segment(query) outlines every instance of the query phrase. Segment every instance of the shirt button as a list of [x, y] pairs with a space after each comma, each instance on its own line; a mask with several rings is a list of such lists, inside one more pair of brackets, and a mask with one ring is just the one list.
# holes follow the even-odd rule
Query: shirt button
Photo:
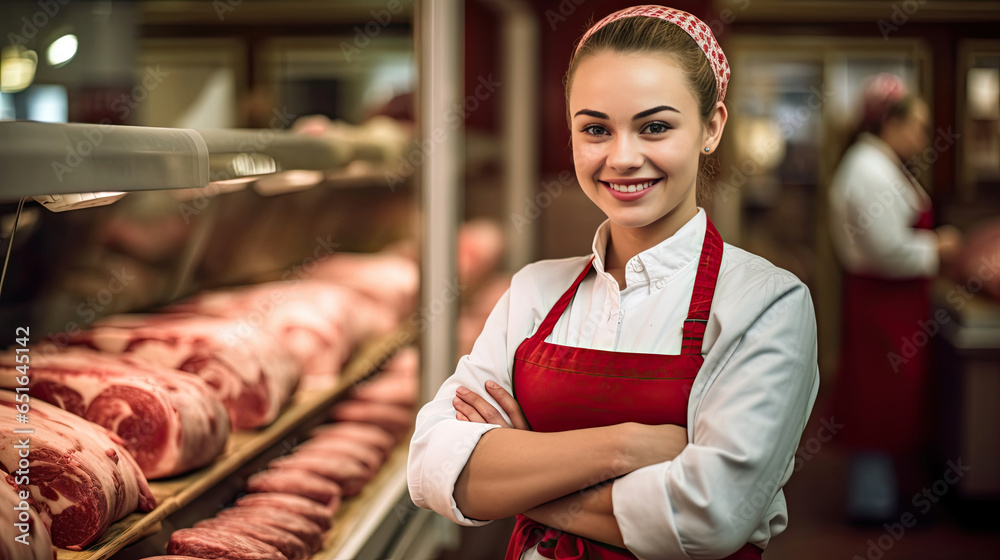
[[655, 287], [658, 289], [662, 288], [664, 284], [663, 280], [657, 280], [655, 283]]
[[633, 265], [634, 270], [638, 272], [639, 272], [643, 271], [644, 267], [640, 261], [636, 261]]

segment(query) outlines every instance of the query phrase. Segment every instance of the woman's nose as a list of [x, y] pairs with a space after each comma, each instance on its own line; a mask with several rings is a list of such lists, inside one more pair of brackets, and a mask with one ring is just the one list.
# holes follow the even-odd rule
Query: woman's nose
[[641, 167], [643, 163], [643, 157], [633, 139], [624, 134], [614, 139], [609, 146], [609, 151], [606, 164], [617, 171], [623, 172]]

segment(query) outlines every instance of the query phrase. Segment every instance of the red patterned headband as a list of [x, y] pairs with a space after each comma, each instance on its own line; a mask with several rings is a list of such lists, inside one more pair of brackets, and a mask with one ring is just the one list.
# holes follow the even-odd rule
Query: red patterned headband
[[641, 5], [624, 9], [609, 15], [591, 27], [584, 35], [577, 47], [577, 52], [584, 43], [598, 30], [613, 22], [626, 17], [651, 17], [661, 19], [677, 25], [696, 41], [708, 59], [715, 75], [719, 93], [718, 101], [724, 100], [730, 75], [730, 66], [723, 52], [709, 26], [696, 17], [684, 11], [657, 5]]
[[862, 97], [862, 121], [869, 124], [877, 123], [884, 119], [891, 108], [909, 93], [906, 86], [900, 77], [887, 73], [880, 73], [868, 79], [863, 86]]

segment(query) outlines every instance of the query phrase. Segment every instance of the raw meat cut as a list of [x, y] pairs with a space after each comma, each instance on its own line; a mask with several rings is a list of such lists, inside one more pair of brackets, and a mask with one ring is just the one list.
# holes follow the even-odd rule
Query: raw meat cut
[[357, 384], [352, 390], [351, 397], [359, 400], [413, 407], [417, 404], [418, 380], [416, 371], [396, 370], [387, 370], [375, 375], [371, 379]]
[[178, 529], [172, 533], [166, 549], [169, 554], [187, 556], [204, 559], [245, 560], [288, 560], [276, 547], [245, 535], [240, 535], [203, 528]]
[[311, 440], [307, 440], [307, 443], [314, 440], [318, 442], [330, 439], [336, 440], [341, 439], [348, 439], [370, 445], [380, 450], [384, 455], [388, 455], [395, 445], [397, 440], [391, 433], [376, 425], [362, 422], [338, 422], [319, 426], [310, 433]]
[[310, 278], [348, 287], [374, 300], [386, 305], [397, 313], [397, 317], [401, 320], [415, 311], [418, 305], [419, 285], [419, 266], [417, 262], [405, 257], [388, 253], [336, 253], [318, 263]]
[[393, 311], [383, 304], [360, 295], [352, 289], [317, 281], [288, 281], [267, 283], [236, 289], [203, 293], [171, 306], [168, 310], [225, 318], [239, 322], [256, 325], [282, 343], [302, 367], [304, 374], [299, 390], [319, 390], [334, 386], [343, 365], [360, 343], [395, 329], [398, 321]]
[[290, 469], [298, 471], [305, 471], [316, 474], [336, 483], [342, 490], [344, 496], [352, 496], [359, 493], [364, 484], [370, 480], [374, 474], [372, 470], [356, 459], [346, 456], [321, 453], [297, 452], [293, 454], [277, 458], [268, 464], [269, 469], [279, 471], [283, 469]]
[[391, 433], [399, 440], [412, 428], [415, 414], [412, 407], [408, 407], [390, 404], [353, 400], [345, 400], [331, 408], [330, 418], [336, 421], [367, 422], [378, 426]]
[[[53, 346], [35, 348], [31, 365], [31, 395], [107, 428], [120, 436], [148, 479], [172, 476], [209, 464], [224, 451], [230, 430], [229, 418], [221, 402], [214, 397], [206, 383], [193, 374], [169, 369], [123, 356], [111, 355], [80, 347], [70, 347], [60, 351]], [[13, 387], [17, 364], [13, 352], [0, 356], [0, 383]]]
[[342, 488], [332, 481], [312, 472], [298, 469], [268, 469], [252, 475], [247, 481], [247, 491], [253, 493], [268, 493], [273, 492], [294, 494], [305, 497], [322, 505], [337, 509], [343, 494]]
[[91, 329], [70, 337], [70, 344], [84, 345], [113, 354], [124, 353], [152, 363], [196, 374], [209, 385], [226, 408], [235, 429], [249, 429], [267, 425], [274, 421], [294, 391], [302, 372], [279, 343], [261, 330], [250, 325], [223, 319], [180, 314], [155, 315], [118, 315], [100, 321]]
[[483, 218], [477, 218], [462, 224], [459, 229], [457, 243], [457, 270], [459, 282], [464, 288], [477, 288], [489, 274], [496, 270], [505, 249], [504, 231], [500, 225], [491, 220]]
[[[32, 495], [29, 503], [38, 513], [45, 525], [51, 528], [51, 540], [57, 547], [78, 550], [92, 543], [103, 535], [111, 523], [136, 510], [152, 511], [156, 502], [136, 462], [124, 448], [119, 437], [104, 428], [71, 413], [36, 399], [18, 403], [14, 392], [2, 390], [0, 394], [0, 469], [7, 473], [7, 482], [17, 491], [28, 489]], [[27, 440], [30, 465], [19, 464], [19, 446]], [[18, 423], [18, 404], [29, 404], [28, 423]], [[30, 435], [15, 434], [13, 430], [26, 428], [34, 430]]]
[[293, 455], [318, 456], [328, 455], [333, 456], [345, 456], [361, 462], [373, 472], [377, 471], [385, 461], [385, 455], [377, 448], [365, 443], [343, 438], [338, 439], [328, 438], [324, 440], [308, 440], [294, 448]]
[[193, 528], [203, 528], [223, 532], [228, 532], [248, 536], [275, 547], [290, 560], [304, 560], [310, 556], [311, 552], [305, 543], [293, 534], [271, 525], [255, 522], [251, 519], [242, 519], [238, 520], [219, 518], [212, 518], [195, 523]]
[[260, 506], [299, 514], [314, 522], [324, 531], [331, 527], [333, 515], [337, 512], [334, 508], [328, 507], [298, 495], [293, 494], [272, 492], [274, 493], [259, 493], [246, 495], [235, 501], [235, 507], [249, 507]]
[[53, 547], [48, 530], [37, 513], [4, 480], [0, 480], [0, 558], [7, 560], [55, 560], [57, 550]]
[[217, 518], [228, 519], [238, 519], [245, 520], [249, 519], [279, 528], [292, 534], [304, 542], [311, 551], [319, 550], [322, 545], [323, 531], [320, 526], [301, 515], [287, 511], [276, 510], [269, 507], [259, 506], [248, 506], [224, 509], [217, 514]]
[[966, 286], [966, 291], [972, 291], [975, 283], [972, 279], [977, 279], [980, 284], [985, 295], [992, 297], [994, 301], [1000, 302], [1000, 274], [996, 273], [1000, 265], [1000, 220], [993, 219], [978, 226], [966, 236], [965, 244], [959, 256], [956, 260], [954, 279], [960, 284]]

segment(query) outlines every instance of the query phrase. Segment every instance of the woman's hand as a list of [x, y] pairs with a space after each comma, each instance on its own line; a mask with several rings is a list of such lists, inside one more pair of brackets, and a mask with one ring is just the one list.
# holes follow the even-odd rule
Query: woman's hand
[[456, 396], [453, 403], [457, 412], [456, 416], [458, 420], [479, 423], [497, 424], [504, 427], [525, 430], [530, 430], [518, 403], [503, 387], [492, 381], [486, 381], [485, 389], [489, 395], [493, 397], [512, 421], [509, 425], [499, 411], [485, 399], [478, 394], [465, 387], [459, 387], [456, 391]]

